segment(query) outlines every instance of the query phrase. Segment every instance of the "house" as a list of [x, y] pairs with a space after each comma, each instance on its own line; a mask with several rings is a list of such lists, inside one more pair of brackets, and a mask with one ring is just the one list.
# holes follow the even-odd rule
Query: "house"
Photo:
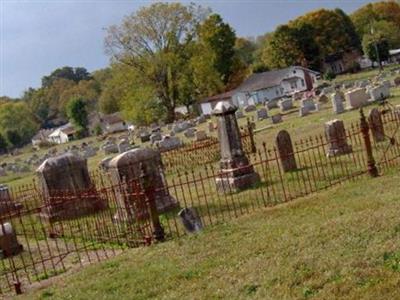
[[46, 143], [48, 143], [48, 136], [54, 131], [51, 129], [40, 129], [38, 133], [32, 137], [31, 141], [34, 148], [38, 148], [42, 145]]
[[359, 64], [359, 60], [361, 56], [360, 52], [357, 50], [349, 50], [351, 51], [337, 53], [330, 55], [326, 56], [322, 68], [323, 72], [326, 73], [330, 72], [334, 74], [340, 74], [348, 72], [354, 70], [355, 66]]
[[112, 114], [104, 115], [100, 117], [100, 125], [104, 133], [113, 133], [127, 130], [127, 125], [125, 121], [121, 118], [118, 112]]
[[299, 92], [310, 90], [312, 90], [320, 73], [298, 66], [294, 66], [283, 69], [259, 73], [255, 73], [250, 76], [238, 87], [234, 90], [203, 99], [200, 104], [202, 113], [205, 114], [210, 114], [216, 103], [223, 100], [228, 101], [239, 107], [265, 102], [281, 98]]
[[394, 63], [400, 63], [400, 49], [392, 49], [394, 50], [389, 50], [389, 62]]
[[68, 123], [56, 129], [50, 134], [48, 136], [47, 140], [51, 143], [59, 144], [66, 143], [74, 139], [74, 135], [76, 132], [76, 130], [71, 123]]

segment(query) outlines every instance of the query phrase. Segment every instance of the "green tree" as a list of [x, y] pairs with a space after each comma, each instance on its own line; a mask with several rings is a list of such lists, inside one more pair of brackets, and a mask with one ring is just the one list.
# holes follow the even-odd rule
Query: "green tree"
[[73, 81], [77, 83], [82, 80], [87, 80], [91, 79], [91, 77], [88, 71], [84, 68], [80, 67], [74, 68], [67, 66], [54, 70], [50, 75], [42, 77], [42, 87], [48, 87], [53, 84], [53, 82], [59, 79], [65, 79]]
[[84, 135], [87, 130], [88, 122], [88, 114], [86, 108], [86, 102], [82, 98], [76, 97], [78, 98], [73, 98], [68, 102], [67, 109], [67, 114], [72, 123], [77, 127], [78, 131], [79, 132]]
[[7, 152], [7, 148], [8, 146], [7, 141], [3, 135], [1, 133], [0, 136], [0, 154], [3, 154]]
[[7, 138], [8, 144], [15, 148], [20, 147], [23, 145], [23, 140], [18, 131], [14, 130], [7, 130], [5, 133]]
[[382, 68], [382, 62], [388, 60], [389, 58], [389, 45], [388, 41], [384, 38], [378, 35], [370, 34], [369, 35], [365, 34], [363, 40], [363, 49], [365, 54], [373, 61], [379, 62], [378, 63], [381, 70]]
[[130, 84], [141, 86], [148, 86], [154, 92], [158, 102], [165, 108], [167, 121], [173, 121], [175, 116], [175, 109], [181, 98], [179, 89], [182, 71], [189, 65], [186, 54], [195, 33], [195, 29], [207, 12], [201, 8], [192, 5], [186, 6], [179, 3], [155, 3], [147, 7], [143, 7], [136, 12], [124, 18], [122, 24], [118, 26], [111, 26], [108, 30], [108, 34], [105, 41], [106, 49], [112, 60], [127, 65], [137, 74], [136, 81]]

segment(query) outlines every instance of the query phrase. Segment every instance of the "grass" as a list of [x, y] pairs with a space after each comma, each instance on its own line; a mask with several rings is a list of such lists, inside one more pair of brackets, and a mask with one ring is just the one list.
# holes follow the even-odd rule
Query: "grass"
[[400, 222], [398, 218], [400, 185], [399, 172], [373, 179], [369, 179], [347, 184], [286, 204], [247, 215], [227, 223], [208, 228], [201, 234], [186, 237], [147, 248], [133, 249], [118, 257], [99, 264], [93, 265], [76, 274], [64, 274], [52, 281], [52, 285], [26, 294], [20, 299], [243, 299], [248, 298], [257, 299], [396, 299], [400, 297], [398, 286], [400, 282]]

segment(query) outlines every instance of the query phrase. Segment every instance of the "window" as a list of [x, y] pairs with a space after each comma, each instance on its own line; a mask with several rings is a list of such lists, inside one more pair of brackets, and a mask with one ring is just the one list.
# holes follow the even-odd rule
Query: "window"
[[276, 92], [277, 97], [279, 94], [279, 90], [278, 89], [275, 90]]
[[301, 79], [301, 83], [303, 87], [305, 86], [305, 82], [304, 79]]

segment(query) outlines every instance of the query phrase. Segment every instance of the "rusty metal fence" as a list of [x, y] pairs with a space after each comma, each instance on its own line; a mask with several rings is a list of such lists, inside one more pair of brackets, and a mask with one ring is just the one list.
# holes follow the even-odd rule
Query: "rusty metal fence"
[[[198, 214], [204, 227], [223, 222], [265, 207], [277, 205], [347, 181], [354, 181], [368, 173], [372, 175], [374, 166], [381, 175], [400, 166], [400, 113], [391, 109], [382, 114], [382, 121], [385, 137], [381, 142], [375, 141], [371, 133], [372, 126], [363, 119], [359, 123], [347, 124], [346, 139], [352, 150], [341, 155], [333, 156], [326, 155], [331, 142], [323, 135], [315, 136], [293, 142], [293, 156], [297, 165], [294, 170], [285, 170], [282, 163], [286, 158], [274, 147], [267, 147], [266, 143], [254, 146], [247, 142], [246, 151], [255, 170], [260, 177], [260, 181], [249, 188], [240, 192], [227, 190], [222, 193], [217, 189], [216, 179], [224, 175], [220, 173], [218, 163], [218, 144], [210, 143], [194, 150], [195, 154], [188, 155], [188, 149], [173, 152], [168, 158], [163, 157], [166, 170], [165, 191], [178, 202], [178, 207], [160, 214], [155, 207], [154, 194], [158, 192], [151, 187], [151, 178], [147, 178], [145, 173], [130, 182], [113, 185], [105, 172], [96, 172], [91, 174], [93, 185], [91, 189], [77, 193], [66, 191], [58, 191], [54, 194], [57, 200], [50, 205], [62, 206], [69, 202], [81, 199], [106, 203], [104, 207], [89, 214], [64, 219], [48, 220], [41, 215], [50, 204], [44, 198], [36, 182], [10, 190], [10, 198], [15, 205], [0, 214], [0, 224], [8, 223], [12, 225], [19, 244], [23, 247], [23, 251], [12, 255], [5, 255], [0, 261], [0, 295], [13, 292], [20, 293], [31, 284], [70, 270], [117, 255], [128, 248], [151, 244], [155, 242], [176, 238], [186, 234], [186, 229], [177, 213], [183, 208], [193, 208]], [[179, 168], [174, 166], [189, 159], [193, 161], [195, 156], [196, 162]], [[121, 219], [120, 215], [129, 216]]]

